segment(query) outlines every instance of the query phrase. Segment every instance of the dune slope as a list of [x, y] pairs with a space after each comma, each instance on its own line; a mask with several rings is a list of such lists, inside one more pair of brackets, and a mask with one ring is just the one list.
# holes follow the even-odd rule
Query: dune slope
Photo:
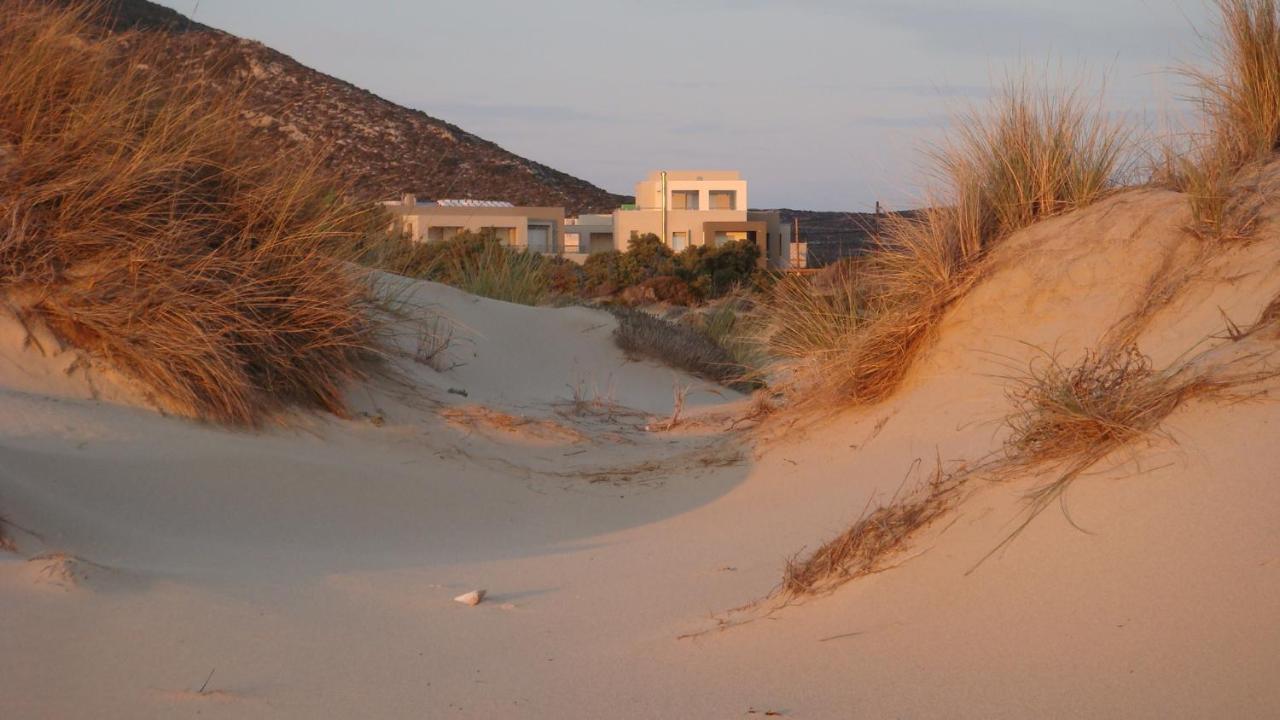
[[[880, 406], [815, 418], [768, 417], [749, 431], [729, 426], [747, 407], [740, 397], [650, 363], [629, 361], [610, 343], [611, 317], [585, 308], [525, 308], [479, 299], [424, 282], [399, 285], [403, 357], [392, 358], [386, 375], [351, 393], [362, 415], [348, 422], [308, 415], [261, 434], [226, 431], [161, 416], [104, 370], [25, 344], [20, 327], [0, 332], [0, 501], [20, 550], [0, 562], [0, 711], [7, 717], [147, 718], [199, 712], [203, 717], [741, 717], [773, 711], [787, 717], [1268, 716], [1280, 711], [1269, 661], [1280, 647], [1280, 522], [1279, 454], [1271, 447], [1279, 414], [1263, 383], [1233, 402], [1195, 402], [1178, 409], [1163, 427], [1169, 438], [1126, 449], [1095, 467], [1012, 543], [979, 564], [1025, 516], [1025, 494], [1051, 478], [1048, 472], [972, 480], [963, 502], [914, 540], [893, 567], [821, 597], [783, 607], [766, 598], [790, 555], [839, 533], [867, 507], [924, 478], [933, 464], [979, 463], [1002, 449], [1010, 377], [1046, 350], [1070, 359], [1099, 343], [1173, 267], [1201, 263], [1133, 332], [1159, 367], [1224, 342], [1224, 316], [1247, 326], [1280, 291], [1280, 246], [1267, 216], [1257, 242], [1203, 253], [1185, 232], [1185, 200], [1172, 192], [1131, 191], [1016, 235], [999, 248], [983, 281], [949, 313], [933, 345], [896, 396]], [[458, 335], [439, 371], [414, 361], [416, 327], [440, 313]], [[659, 429], [679, 385], [691, 385], [689, 421], [669, 431]], [[1246, 350], [1265, 364], [1275, 334], [1263, 333]], [[489, 596], [475, 608], [452, 602], [453, 596], [482, 587]]]

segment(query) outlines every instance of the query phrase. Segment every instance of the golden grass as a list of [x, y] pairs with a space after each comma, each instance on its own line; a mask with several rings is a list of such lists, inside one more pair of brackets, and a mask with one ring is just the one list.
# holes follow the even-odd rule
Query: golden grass
[[1257, 214], [1239, 199], [1238, 179], [1244, 171], [1270, 159], [1280, 146], [1280, 5], [1274, 0], [1213, 0], [1219, 17], [1219, 34], [1211, 43], [1213, 67], [1209, 69], [1189, 68], [1181, 71], [1198, 88], [1197, 102], [1203, 114], [1206, 130], [1203, 136], [1194, 139], [1189, 150], [1165, 149], [1155, 180], [1188, 194], [1193, 218], [1191, 230], [1202, 238], [1227, 241], [1249, 237]]
[[1008, 235], [1043, 219], [1082, 208], [1098, 200], [1115, 186], [1124, 168], [1129, 132], [1125, 125], [1108, 118], [1099, 99], [1089, 99], [1076, 87], [1052, 87], [1047, 79], [1037, 84], [1025, 78], [1008, 81], [990, 107], [961, 118], [951, 140], [931, 154], [952, 209], [945, 227], [961, 258], [968, 262]]
[[886, 503], [868, 511], [848, 529], [803, 558], [791, 558], [785, 567], [780, 592], [784, 597], [796, 597], [831, 592], [848, 581], [889, 568], [888, 562], [902, 550], [912, 536], [942, 516], [951, 505], [964, 480], [965, 472], [946, 473], [939, 464], [926, 482], [905, 497], [895, 497]]
[[1191, 69], [1186, 72], [1197, 84], [1201, 92], [1199, 100], [1209, 122], [1214, 159], [1227, 169], [1237, 169], [1257, 160], [1269, 158], [1280, 146], [1280, 7], [1275, 0], [1214, 0], [1220, 15], [1220, 35], [1214, 43], [1215, 68], [1209, 71]]
[[1029, 509], [1023, 522], [992, 552], [1007, 544], [1081, 475], [1118, 450], [1136, 442], [1164, 437], [1159, 429], [1164, 420], [1187, 400], [1231, 397], [1236, 389], [1276, 377], [1278, 372], [1265, 361], [1266, 352], [1241, 354], [1214, 359], [1214, 347], [1194, 357], [1184, 359], [1163, 370], [1155, 370], [1150, 359], [1132, 345], [1116, 350], [1086, 352], [1078, 361], [1066, 366], [1055, 356], [1046, 355], [1041, 363], [1032, 363], [1025, 374], [1015, 378], [1009, 397], [1014, 409], [1006, 419], [1008, 434], [1001, 471], [1008, 472], [1043, 466], [1054, 469], [1054, 479], [1029, 493]]
[[824, 288], [804, 278], [778, 283], [772, 303], [774, 314], [769, 345], [796, 372], [811, 398], [866, 405], [884, 400], [897, 389], [948, 308], [964, 295], [981, 274], [981, 264], [991, 248], [1012, 233], [1045, 218], [1076, 210], [1100, 199], [1115, 186], [1123, 169], [1127, 128], [1106, 118], [1096, 103], [1084, 99], [1077, 89], [1057, 89], [1011, 80], [987, 110], [962, 117], [951, 141], [931, 153], [943, 200], [916, 214], [886, 218], [877, 247]]
[[324, 244], [359, 228], [363, 210], [343, 202], [316, 164], [265, 154], [250, 144], [237, 98], [213, 95], [196, 84], [180, 83], [158, 72], [164, 43], [140, 33], [106, 38], [89, 21], [93, 8], [58, 9], [25, 0], [0, 0], [0, 291], [25, 316], [45, 323], [63, 340], [102, 359], [148, 386], [168, 409], [232, 424], [254, 424], [291, 403], [344, 414], [343, 385], [360, 375], [361, 358], [375, 349], [374, 330], [365, 311], [369, 289], [360, 277], [324, 251]]

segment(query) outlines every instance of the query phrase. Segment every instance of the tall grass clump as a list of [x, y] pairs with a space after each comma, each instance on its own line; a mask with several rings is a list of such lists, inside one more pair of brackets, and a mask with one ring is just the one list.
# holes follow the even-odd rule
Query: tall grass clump
[[881, 401], [895, 390], [944, 312], [977, 279], [981, 261], [994, 246], [1011, 234], [1038, 221], [1081, 208], [1101, 198], [1116, 185], [1124, 168], [1127, 131], [1122, 124], [1106, 118], [1095, 101], [1087, 99], [1075, 88], [1036, 87], [1026, 81], [1010, 81], [985, 111], [962, 115], [950, 141], [931, 152], [939, 200], [920, 212], [886, 217], [876, 245], [860, 262], [856, 271], [837, 276], [834, 287], [820, 287], [802, 282], [779, 285], [772, 344], [781, 357], [799, 359], [821, 386], [846, 401], [862, 404]]
[[1216, 68], [1209, 71], [1189, 70], [1188, 74], [1201, 90], [1200, 101], [1210, 124], [1211, 142], [1218, 161], [1226, 168], [1237, 169], [1257, 160], [1269, 158], [1280, 146], [1280, 7], [1275, 0], [1214, 0], [1220, 14], [1221, 34], [1214, 46]]
[[1212, 68], [1208, 69], [1189, 68], [1182, 71], [1198, 91], [1194, 99], [1203, 113], [1205, 132], [1184, 149], [1166, 148], [1156, 179], [1188, 194], [1193, 218], [1192, 229], [1202, 237], [1224, 240], [1241, 238], [1250, 234], [1255, 214], [1240, 202], [1237, 182], [1242, 172], [1270, 159], [1280, 147], [1280, 5], [1274, 0], [1213, 0], [1219, 15], [1219, 34], [1211, 43]]
[[[547, 261], [536, 253], [528, 251], [518, 251], [507, 248], [495, 241], [483, 242], [478, 252], [457, 257], [445, 257], [438, 272], [453, 279], [452, 284], [469, 293], [503, 301], [527, 305], [539, 305], [548, 298], [548, 279], [545, 271]], [[427, 276], [431, 277], [437, 270], [428, 270]]]
[[236, 97], [221, 96], [163, 73], [165, 50], [162, 39], [142, 34], [104, 35], [93, 21], [94, 5], [63, 9], [25, 0], [0, 0], [0, 294], [19, 314], [46, 325], [66, 343], [99, 358], [145, 384], [167, 409], [215, 421], [253, 426], [289, 404], [344, 413], [343, 388], [377, 344], [366, 311], [368, 289], [362, 278], [323, 250], [325, 243], [359, 228], [362, 211], [344, 202], [314, 162], [296, 162], [251, 146]]

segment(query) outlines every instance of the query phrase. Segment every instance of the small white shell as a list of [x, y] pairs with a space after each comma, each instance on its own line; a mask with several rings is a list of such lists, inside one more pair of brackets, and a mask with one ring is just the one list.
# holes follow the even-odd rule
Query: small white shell
[[478, 589], [455, 597], [453, 601], [472, 606], [476, 606], [483, 600], [486, 594], [486, 589]]

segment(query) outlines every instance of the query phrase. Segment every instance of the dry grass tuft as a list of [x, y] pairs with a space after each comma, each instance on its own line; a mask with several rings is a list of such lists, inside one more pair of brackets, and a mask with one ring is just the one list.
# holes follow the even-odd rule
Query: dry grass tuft
[[1208, 71], [1189, 67], [1182, 72], [1199, 90], [1196, 100], [1203, 113], [1207, 132], [1195, 139], [1189, 151], [1166, 149], [1155, 180], [1188, 194], [1193, 218], [1191, 230], [1202, 238], [1226, 241], [1245, 239], [1252, 233], [1257, 211], [1241, 201], [1238, 179], [1247, 169], [1270, 159], [1280, 147], [1280, 5], [1274, 0], [1213, 0], [1220, 16], [1218, 38], [1211, 43], [1214, 67]]
[[878, 247], [823, 288], [803, 278], [780, 283], [775, 291], [771, 348], [822, 392], [813, 393], [824, 400], [834, 393], [841, 401], [865, 404], [881, 401], [895, 391], [946, 310], [972, 286], [990, 249], [1012, 233], [1045, 218], [1072, 211], [1097, 201], [1114, 187], [1123, 169], [1127, 128], [1105, 118], [1095, 103], [1084, 100], [1076, 89], [1057, 90], [1011, 81], [987, 111], [962, 118], [952, 142], [932, 153], [944, 201], [916, 214], [886, 218]]
[[887, 569], [886, 563], [903, 549], [910, 537], [936, 520], [949, 508], [963, 482], [964, 472], [945, 473], [939, 463], [926, 483], [905, 498], [894, 497], [887, 503], [864, 513], [862, 517], [847, 530], [823, 545], [803, 559], [793, 558], [787, 563], [780, 591], [784, 597], [796, 597], [829, 592], [854, 579]]
[[1054, 356], [1046, 356], [1043, 363], [1034, 363], [1007, 394], [1016, 411], [1005, 420], [1011, 432], [1005, 444], [1007, 456], [1034, 462], [1056, 462], [1110, 452], [1114, 448], [1151, 433], [1167, 415], [1185, 399], [1208, 389], [1203, 382], [1192, 377], [1165, 376], [1154, 371], [1150, 358], [1131, 345], [1116, 352], [1088, 352], [1075, 364], [1066, 367]]
[[1159, 427], [1171, 413], [1189, 399], [1230, 396], [1234, 389], [1275, 377], [1277, 372], [1260, 361], [1264, 356], [1251, 353], [1223, 361], [1211, 361], [1212, 349], [1160, 372], [1134, 345], [1112, 351], [1088, 352], [1072, 365], [1064, 365], [1056, 356], [1046, 355], [1043, 363], [1032, 363], [1025, 375], [1018, 377], [1008, 395], [1015, 409], [1005, 421], [1010, 432], [1005, 445], [1004, 469], [1014, 470], [1043, 465], [1057, 469], [1055, 479], [1030, 494], [1031, 507], [1026, 519], [1010, 540], [1079, 476], [1121, 447], [1160, 436]]
[[88, 351], [149, 386], [170, 410], [221, 422], [252, 425], [291, 403], [344, 414], [343, 385], [361, 375], [361, 360], [376, 347], [367, 313], [368, 287], [359, 276], [324, 251], [324, 244], [361, 226], [363, 210], [344, 203], [314, 162], [300, 166], [286, 158], [263, 155], [250, 145], [237, 98], [217, 96], [195, 84], [178, 83], [156, 72], [164, 45], [143, 34], [104, 37], [89, 20], [94, 6], [60, 9], [27, 0], [0, 0], [0, 291], [29, 318], [43, 322], [69, 344]]
[[1125, 154], [1130, 134], [1125, 125], [1107, 117], [1099, 99], [1087, 99], [1077, 87], [1051, 87], [1047, 80], [1036, 85], [1026, 78], [1009, 81], [987, 111], [962, 117], [952, 140], [931, 154], [943, 187], [949, 191], [952, 217], [936, 228], [954, 236], [946, 241], [958, 245], [955, 253], [968, 262], [1008, 235], [1048, 217], [1070, 212], [1095, 202], [1114, 188], [1125, 168]]
[[1280, 5], [1274, 0], [1214, 0], [1220, 15], [1220, 35], [1214, 45], [1216, 67], [1213, 71], [1187, 70], [1186, 74], [1196, 83], [1201, 92], [1199, 100], [1209, 122], [1212, 156], [1218, 165], [1228, 170], [1235, 170], [1255, 161], [1269, 158], [1280, 146]]

